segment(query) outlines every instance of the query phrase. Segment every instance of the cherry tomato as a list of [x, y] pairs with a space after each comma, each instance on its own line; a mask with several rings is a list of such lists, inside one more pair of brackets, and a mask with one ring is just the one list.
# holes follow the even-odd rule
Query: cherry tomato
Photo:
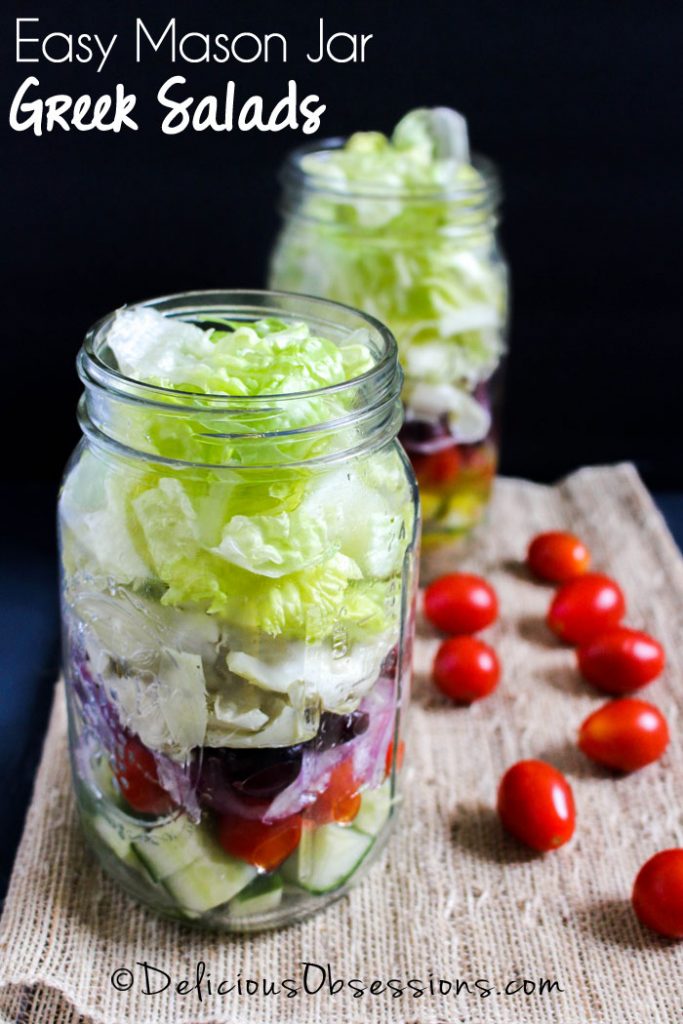
[[458, 702], [470, 703], [485, 697], [495, 690], [500, 677], [500, 665], [495, 651], [485, 643], [473, 637], [465, 636], [457, 636], [446, 639], [439, 647], [433, 665], [433, 676], [437, 686], [445, 695]]
[[612, 694], [628, 693], [642, 688], [660, 675], [665, 666], [665, 654], [660, 644], [646, 633], [623, 627], [616, 627], [598, 634], [577, 650], [579, 668], [585, 679], [604, 692]]
[[327, 787], [318, 797], [315, 802], [308, 810], [308, 816], [318, 824], [324, 824], [335, 822], [344, 824], [352, 821], [357, 815], [361, 805], [361, 796], [358, 791], [359, 787], [354, 775], [352, 760], [347, 759], [336, 766], [332, 771]]
[[683, 938], [683, 849], [673, 848], [658, 853], [645, 863], [636, 877], [632, 894], [632, 902], [636, 915], [645, 926], [662, 935], [672, 938]]
[[452, 572], [435, 580], [425, 589], [424, 606], [425, 615], [433, 625], [447, 633], [456, 634], [470, 634], [485, 628], [495, 621], [498, 613], [498, 602], [495, 590], [480, 576]]
[[268, 823], [255, 819], [247, 819], [234, 815], [223, 816], [219, 821], [218, 830], [218, 840], [225, 851], [263, 870], [272, 870], [279, 866], [299, 845], [302, 831], [302, 817], [298, 813], [284, 819]]
[[516, 838], [536, 850], [543, 852], [552, 850], [566, 843], [574, 833], [576, 816], [572, 790], [562, 773], [552, 766], [540, 760], [524, 760], [513, 765], [502, 778], [498, 792], [498, 812], [503, 825]]
[[584, 644], [599, 633], [618, 625], [625, 613], [626, 607], [624, 596], [617, 583], [608, 577], [600, 574], [586, 574], [562, 585], [556, 593], [548, 612], [547, 623], [550, 629], [565, 641], [574, 644]]
[[536, 535], [528, 549], [527, 562], [532, 572], [542, 579], [553, 582], [562, 583], [582, 575], [588, 570], [591, 559], [589, 551], [580, 539], [568, 532], [552, 531]]
[[[392, 738], [388, 744], [385, 759], [385, 776], [388, 776], [391, 772], [394, 750], [394, 742]], [[405, 751], [405, 744], [403, 740], [400, 740], [398, 747], [396, 759], [396, 770], [400, 771], [403, 763]]]
[[156, 764], [153, 754], [137, 737], [131, 737], [125, 744], [122, 754], [116, 760], [115, 775], [126, 802], [135, 810], [145, 814], [160, 815], [169, 813], [174, 806], [172, 799], [159, 783]]
[[586, 718], [579, 730], [579, 746], [583, 753], [598, 763], [626, 772], [636, 770], [659, 759], [667, 747], [669, 740], [669, 732], [666, 720], [660, 711], [649, 703], [634, 698], [623, 698], [605, 704]]
[[461, 466], [461, 460], [457, 447], [453, 445], [430, 453], [415, 453], [410, 456], [416, 476], [420, 485], [429, 488], [438, 488], [450, 484], [458, 477]]

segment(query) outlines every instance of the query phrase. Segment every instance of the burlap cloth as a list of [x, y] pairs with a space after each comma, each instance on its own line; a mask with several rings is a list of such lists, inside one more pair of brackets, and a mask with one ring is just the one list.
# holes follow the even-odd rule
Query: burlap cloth
[[[632, 466], [583, 470], [554, 488], [513, 480], [498, 481], [490, 522], [464, 563], [493, 580], [502, 601], [501, 621], [490, 633], [505, 669], [498, 694], [468, 710], [451, 707], [437, 697], [425, 677], [437, 640], [422, 624], [416, 654], [416, 681], [403, 815], [389, 850], [360, 887], [322, 914], [280, 932], [245, 938], [214, 937], [160, 920], [140, 909], [109, 882], [84, 848], [75, 823], [68, 777], [62, 701], [59, 692], [0, 928], [0, 1019], [28, 1024], [75, 1024], [84, 1017], [108, 1024], [228, 1023], [233, 1024], [352, 1024], [356, 1022], [479, 1022], [513, 1024], [680, 1024], [683, 1020], [683, 947], [644, 932], [631, 913], [628, 896], [638, 867], [657, 850], [683, 843], [683, 755], [678, 714], [683, 703], [683, 561]], [[601, 700], [577, 678], [571, 651], [556, 644], [541, 623], [551, 591], [529, 579], [519, 563], [531, 534], [550, 527], [573, 527], [592, 547], [596, 567], [613, 572], [628, 593], [630, 623], [650, 629], [665, 645], [669, 661], [666, 673], [647, 693], [667, 714], [672, 730], [671, 747], [661, 763], [618, 780], [586, 762], [573, 746], [576, 726]], [[575, 840], [567, 847], [543, 858], [530, 855], [502, 834], [492, 810], [497, 782], [506, 765], [528, 755], [547, 758], [570, 775], [580, 819]], [[197, 962], [204, 961], [212, 982], [302, 980], [303, 961], [329, 967], [333, 979], [421, 980], [425, 994], [377, 992], [355, 997], [346, 984], [334, 996], [326, 983], [316, 995], [202, 993], [145, 995], [140, 961], [166, 971], [176, 983], [194, 977]], [[429, 979], [469, 982], [459, 996], [431, 994]], [[117, 992], [110, 977], [121, 966], [135, 972], [133, 989]], [[523, 977], [536, 986], [534, 994], [503, 995], [506, 985]], [[558, 982], [562, 990], [539, 992], [540, 979]], [[314, 989], [323, 975], [309, 967], [308, 987]], [[484, 998], [477, 982], [485, 978], [494, 991]]]

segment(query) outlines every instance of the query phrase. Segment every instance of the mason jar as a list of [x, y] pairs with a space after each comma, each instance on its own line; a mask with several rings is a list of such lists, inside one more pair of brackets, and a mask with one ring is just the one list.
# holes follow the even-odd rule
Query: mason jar
[[[288, 157], [281, 175], [283, 225], [271, 256], [269, 286], [326, 297], [362, 309], [387, 324], [397, 339], [405, 378], [403, 393], [405, 420], [400, 436], [420, 484], [423, 547], [459, 539], [481, 520], [490, 495], [498, 458], [501, 369], [506, 346], [508, 274], [497, 236], [500, 184], [493, 163], [475, 156], [469, 178], [453, 187], [407, 189], [400, 179], [394, 184], [342, 180], [333, 156], [348, 147], [350, 140], [332, 139], [296, 150]], [[376, 132], [356, 135], [359, 162], [373, 156], [372, 148], [386, 146], [387, 140]]]
[[84, 390], [78, 413], [83, 436], [68, 466], [59, 501], [64, 655], [73, 778], [82, 829], [108, 873], [135, 897], [161, 913], [219, 930], [252, 930], [284, 924], [327, 905], [358, 880], [385, 844], [398, 812], [403, 713], [409, 684], [418, 522], [415, 479], [399, 444], [401, 375], [393, 335], [371, 317], [334, 303], [294, 295], [260, 292], [194, 292], [154, 300], [107, 315], [88, 332], [77, 363]]

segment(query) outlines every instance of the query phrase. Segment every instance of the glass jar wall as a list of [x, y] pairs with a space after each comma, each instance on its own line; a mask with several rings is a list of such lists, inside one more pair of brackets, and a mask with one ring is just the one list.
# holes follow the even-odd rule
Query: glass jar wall
[[138, 899], [160, 912], [220, 930], [251, 930], [289, 922], [328, 904], [358, 878], [384, 845], [397, 811], [402, 712], [409, 683], [417, 526], [415, 481], [396, 438], [401, 419], [400, 376], [394, 339], [372, 319], [332, 303], [285, 294], [190, 293], [127, 308], [102, 320], [89, 332], [77, 363], [85, 391], [78, 410], [84, 436], [68, 466], [58, 505], [62, 556], [64, 650], [74, 782], [83, 829], [108, 872]]
[[331, 298], [365, 310], [387, 324], [397, 338], [405, 379], [403, 394], [406, 416], [400, 437], [418, 477], [423, 511], [423, 541], [425, 545], [461, 537], [482, 518], [496, 470], [498, 451], [498, 408], [507, 319], [507, 272], [496, 234], [500, 189], [494, 167], [486, 160], [470, 161], [465, 122], [453, 110], [415, 111], [400, 122], [390, 140], [375, 132], [358, 133], [347, 140], [332, 140], [293, 152], [283, 170], [283, 226], [271, 258], [270, 285]]

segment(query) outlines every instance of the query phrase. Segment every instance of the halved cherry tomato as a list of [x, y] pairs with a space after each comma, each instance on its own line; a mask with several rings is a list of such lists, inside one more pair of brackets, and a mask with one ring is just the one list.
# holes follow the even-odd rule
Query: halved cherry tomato
[[671, 938], [683, 938], [683, 849], [673, 848], [657, 853], [641, 867], [634, 884], [632, 895], [632, 904], [638, 918], [645, 926], [662, 935]]
[[665, 654], [660, 644], [646, 633], [623, 627], [616, 628], [601, 632], [577, 650], [579, 668], [585, 679], [604, 692], [612, 694], [628, 693], [646, 686], [661, 674], [665, 665]]
[[473, 637], [465, 636], [457, 636], [446, 639], [439, 647], [433, 665], [433, 677], [438, 688], [448, 697], [457, 702], [470, 703], [485, 697], [495, 690], [500, 677], [500, 665], [495, 651], [485, 643]]
[[[392, 738], [388, 744], [385, 759], [385, 777], [390, 774], [392, 766], [394, 750], [394, 742]], [[403, 763], [405, 751], [405, 742], [401, 739], [399, 742], [396, 758], [396, 770], [400, 771]]]
[[145, 814], [160, 815], [169, 813], [174, 806], [173, 800], [159, 783], [156, 763], [152, 752], [136, 737], [132, 737], [126, 741], [122, 752], [116, 760], [114, 772], [123, 796], [128, 804], [135, 810]]
[[591, 559], [590, 552], [580, 539], [571, 533], [558, 531], [550, 531], [537, 535], [532, 541], [527, 552], [527, 563], [534, 574], [542, 579], [553, 582], [562, 583], [582, 575], [588, 570]]
[[308, 810], [309, 817], [319, 824], [324, 824], [335, 822], [344, 824], [352, 821], [359, 812], [361, 804], [361, 796], [358, 791], [359, 787], [354, 775], [353, 764], [350, 759], [346, 759], [336, 766], [332, 771], [328, 785]]
[[450, 484], [458, 477], [461, 466], [461, 460], [457, 446], [454, 445], [428, 453], [411, 453], [410, 457], [418, 481], [421, 486], [429, 488], [438, 488]]
[[605, 575], [592, 573], [581, 576], [562, 585], [556, 593], [548, 612], [547, 623], [550, 629], [565, 641], [574, 644], [584, 644], [599, 633], [618, 625], [626, 610], [625, 598], [617, 583]]
[[497, 806], [502, 825], [521, 842], [541, 852], [552, 850], [565, 844], [574, 833], [576, 815], [572, 790], [562, 773], [548, 763], [538, 760], [524, 760], [513, 765], [504, 775], [499, 786]]
[[450, 573], [435, 580], [425, 589], [424, 602], [425, 615], [433, 625], [447, 633], [456, 634], [471, 634], [485, 628], [495, 621], [498, 613], [498, 604], [497, 595], [489, 583], [479, 576], [462, 573]]
[[218, 841], [225, 851], [263, 870], [272, 870], [279, 866], [299, 845], [302, 831], [302, 818], [299, 813], [280, 820], [266, 823], [257, 819], [246, 819], [232, 814], [220, 818], [218, 828]]
[[598, 763], [626, 772], [634, 771], [659, 759], [667, 747], [669, 740], [669, 732], [666, 720], [660, 711], [651, 704], [634, 698], [624, 698], [607, 703], [587, 717], [580, 727], [579, 736], [579, 746], [583, 753]]

